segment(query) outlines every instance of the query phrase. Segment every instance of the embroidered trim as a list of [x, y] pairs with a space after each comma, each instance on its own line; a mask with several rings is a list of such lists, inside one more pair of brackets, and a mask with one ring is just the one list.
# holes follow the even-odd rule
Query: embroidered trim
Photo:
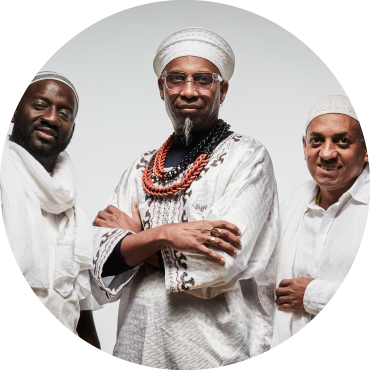
[[101, 237], [101, 241], [99, 246], [99, 250], [93, 260], [93, 274], [100, 289], [104, 293], [108, 299], [110, 299], [119, 293], [121, 289], [129, 283], [140, 269], [138, 267], [136, 270], [128, 280], [116, 289], [110, 289], [104, 285], [103, 281], [101, 276], [104, 264], [114, 249], [117, 243], [123, 238], [132, 232], [120, 229], [112, 229], [112, 231], [107, 232]]

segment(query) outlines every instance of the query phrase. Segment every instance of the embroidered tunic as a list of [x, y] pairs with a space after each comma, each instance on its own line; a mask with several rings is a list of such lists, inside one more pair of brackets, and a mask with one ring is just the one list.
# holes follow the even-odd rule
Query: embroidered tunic
[[274, 283], [276, 260], [274, 251], [277, 240], [278, 218], [278, 205], [277, 192], [272, 163], [267, 150], [253, 138], [233, 133], [216, 147], [205, 167], [189, 188], [171, 196], [162, 198], [149, 195], [143, 189], [141, 180], [143, 171], [155, 151], [148, 152], [139, 157], [123, 175], [120, 182], [108, 203], [131, 215], [130, 206], [133, 201], [137, 201], [144, 230], [169, 223], [203, 220], [226, 220], [238, 226], [242, 232], [242, 248], [235, 257], [216, 249], [225, 259], [225, 265], [218, 264], [202, 255], [178, 252], [164, 245], [161, 251], [166, 272], [144, 265], [116, 276], [103, 279], [101, 275], [105, 261], [121, 239], [132, 232], [128, 230], [96, 228], [94, 244], [94, 261], [92, 291], [100, 305], [121, 299], [118, 320], [117, 340], [113, 354], [125, 360], [151, 367], [178, 369], [195, 369], [216, 367], [242, 361], [270, 349], [274, 300]]

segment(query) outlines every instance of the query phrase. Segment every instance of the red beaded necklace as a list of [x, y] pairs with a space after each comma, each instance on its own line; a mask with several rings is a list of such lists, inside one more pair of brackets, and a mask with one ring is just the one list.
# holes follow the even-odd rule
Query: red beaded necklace
[[181, 181], [170, 186], [161, 188], [154, 185], [152, 181], [152, 177], [153, 169], [155, 174], [160, 180], [165, 179], [166, 173], [164, 169], [164, 165], [167, 154], [174, 142], [174, 135], [172, 134], [151, 159], [148, 165], [143, 172], [142, 183], [145, 191], [152, 195], [162, 197], [168, 196], [176, 193], [189, 187], [193, 181], [199, 174], [209, 160], [207, 154], [201, 154], [186, 173]]

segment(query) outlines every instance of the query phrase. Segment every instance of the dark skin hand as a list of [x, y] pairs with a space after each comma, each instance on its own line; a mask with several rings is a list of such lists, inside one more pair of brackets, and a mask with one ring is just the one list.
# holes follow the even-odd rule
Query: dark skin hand
[[[211, 238], [210, 232], [212, 228], [219, 228], [221, 232], [220, 238], [216, 238], [219, 242], [216, 248], [227, 252], [232, 256], [237, 255], [237, 249], [241, 248], [241, 242], [239, 238], [241, 231], [232, 223], [225, 221], [209, 221], [204, 220], [184, 223], [175, 223], [159, 226], [155, 228], [142, 231], [135, 234], [126, 236], [121, 243], [121, 253], [126, 262], [130, 266], [135, 266], [144, 261], [156, 266], [158, 266], [156, 253], [166, 246], [178, 251], [202, 254], [211, 259], [224, 265], [225, 261], [223, 257], [215, 252], [204, 243], [207, 238]], [[113, 228], [118, 228], [135, 231], [141, 229], [141, 220], [139, 225], [140, 216], [134, 201], [131, 208], [133, 216], [132, 218], [113, 206], [106, 207], [106, 210], [99, 212], [93, 223], [94, 226]]]
[[298, 275], [297, 279], [285, 279], [280, 282], [279, 286], [276, 290], [276, 295], [277, 297], [276, 302], [278, 311], [291, 312], [306, 312], [304, 307], [303, 300], [305, 291], [309, 283], [315, 279], [311, 278], [308, 278]]
[[87, 342], [88, 343], [99, 349], [101, 349], [99, 339], [96, 330], [93, 317], [93, 314], [91, 310], [85, 310], [80, 312], [80, 317], [76, 330], [80, 338]]

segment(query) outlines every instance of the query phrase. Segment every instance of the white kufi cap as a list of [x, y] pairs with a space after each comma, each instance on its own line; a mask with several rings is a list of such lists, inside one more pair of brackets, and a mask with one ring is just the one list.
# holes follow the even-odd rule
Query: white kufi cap
[[34, 77], [30, 84], [34, 83], [41, 80], [49, 79], [56, 80], [62, 82], [67, 85], [71, 88], [76, 98], [77, 102], [77, 108], [79, 104], [79, 100], [77, 92], [74, 86], [67, 78], [60, 74], [56, 72], [50, 71], [41, 71]]
[[200, 57], [206, 59], [215, 65], [218, 69], [223, 80], [229, 80], [234, 72], [235, 60], [233, 51], [229, 44], [218, 34], [207, 29], [201, 28], [187, 28], [175, 32], [166, 38], [160, 45], [157, 50], [153, 63], [154, 70], [158, 79], [168, 63], [177, 58], [184, 56], [191, 56]]
[[313, 119], [323, 114], [336, 113], [348, 115], [358, 121], [359, 120], [350, 101], [347, 96], [339, 95], [331, 95], [322, 99], [316, 103], [310, 111], [307, 120], [305, 127], [305, 133], [306, 133], [308, 126]]

